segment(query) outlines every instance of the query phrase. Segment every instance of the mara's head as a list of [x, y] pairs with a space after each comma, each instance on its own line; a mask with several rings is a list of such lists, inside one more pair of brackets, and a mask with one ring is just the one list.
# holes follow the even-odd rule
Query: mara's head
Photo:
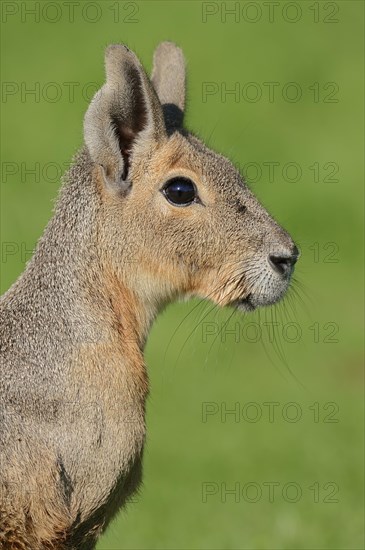
[[171, 43], [161, 43], [155, 53], [151, 80], [146, 74], [135, 54], [123, 45], [111, 45], [106, 52], [106, 83], [93, 99], [85, 117], [85, 141], [92, 163], [92, 174], [101, 197], [102, 222], [99, 229], [101, 248], [117, 275], [126, 281], [131, 290], [151, 301], [166, 301], [179, 296], [201, 296], [223, 306], [231, 304], [247, 310], [277, 302], [287, 290], [298, 254], [298, 250], [287, 232], [281, 228], [254, 196], [230, 161], [209, 149], [198, 138], [182, 128], [185, 100], [185, 64], [181, 50]]

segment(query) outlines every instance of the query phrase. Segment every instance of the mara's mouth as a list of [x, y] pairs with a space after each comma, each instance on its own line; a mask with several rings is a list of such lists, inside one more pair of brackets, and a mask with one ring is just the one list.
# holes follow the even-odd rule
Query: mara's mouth
[[288, 281], [283, 284], [277, 287], [267, 289], [263, 289], [259, 292], [252, 291], [248, 294], [244, 294], [243, 296], [231, 301], [229, 305], [240, 311], [245, 312], [251, 312], [261, 307], [265, 307], [274, 305], [282, 299], [286, 293], [288, 289]]
[[242, 298], [234, 300], [230, 305], [239, 310], [246, 311], [254, 311], [257, 307], [253, 302], [252, 298], [252, 294], [248, 294], [245, 298]]
[[[272, 269], [268, 269], [265, 265], [263, 269], [254, 265], [248, 271], [247, 275], [241, 275], [239, 279], [239, 284], [235, 286], [234, 282], [228, 281], [226, 293], [229, 298], [224, 304], [243, 312], [252, 312], [258, 308], [271, 306], [282, 300], [289, 288], [293, 269], [288, 270], [285, 276]], [[221, 299], [219, 305], [223, 305]], [[236, 296], [232, 295], [233, 291]]]

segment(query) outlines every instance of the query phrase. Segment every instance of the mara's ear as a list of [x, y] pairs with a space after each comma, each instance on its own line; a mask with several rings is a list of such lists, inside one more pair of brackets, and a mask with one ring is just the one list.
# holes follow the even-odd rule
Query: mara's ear
[[166, 137], [166, 132], [161, 104], [149, 79], [135, 54], [125, 46], [117, 44], [107, 47], [105, 57], [106, 83], [95, 95], [86, 113], [84, 121], [84, 139], [93, 161], [102, 167], [104, 178], [108, 184], [121, 188], [129, 186], [128, 176], [135, 152], [138, 147], [147, 148], [152, 146]]
[[153, 61], [153, 67], [151, 79], [163, 108], [166, 126], [170, 131], [182, 126], [185, 103], [186, 72], [184, 55], [181, 49], [171, 42], [161, 42], [155, 51]]

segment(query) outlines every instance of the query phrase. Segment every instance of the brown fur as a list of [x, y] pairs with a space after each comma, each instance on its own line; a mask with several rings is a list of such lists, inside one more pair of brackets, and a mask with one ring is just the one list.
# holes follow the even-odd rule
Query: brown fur
[[[221, 305], [231, 304], [247, 310], [279, 301], [287, 289], [296, 254], [292, 240], [257, 201], [230, 162], [181, 128], [185, 97], [185, 68], [182, 52], [171, 43], [163, 43], [155, 54], [152, 84], [134, 54], [122, 45], [109, 46], [106, 55], [106, 83], [91, 103], [85, 117], [85, 144], [67, 174], [53, 215], [26, 270], [1, 299], [0, 458], [0, 548], [6, 550], [76, 549], [91, 550], [107, 525], [140, 484], [145, 428], [145, 404], [148, 393], [148, 379], [143, 357], [144, 346], [153, 321], [166, 304], [180, 297], [201, 296]], [[177, 206], [166, 200], [164, 185], [175, 177], [192, 179], [200, 197], [188, 206]], [[272, 263], [273, 253], [281, 265], [281, 270]]]

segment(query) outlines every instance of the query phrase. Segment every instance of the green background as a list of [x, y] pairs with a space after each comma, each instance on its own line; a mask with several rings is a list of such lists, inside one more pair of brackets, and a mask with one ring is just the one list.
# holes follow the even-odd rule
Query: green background
[[[73, 23], [62, 1], [60, 12], [46, 2], [38, 3], [39, 21], [23, 9], [35, 9], [35, 3], [2, 2], [2, 94], [1, 291], [5, 291], [19, 274], [51, 214], [60, 181], [58, 176], [82, 142], [82, 119], [88, 103], [81, 92], [89, 82], [103, 84], [103, 48], [111, 42], [124, 42], [134, 49], [150, 71], [153, 50], [161, 40], [175, 40], [183, 49], [188, 63], [188, 104], [185, 124], [213, 147], [233, 159], [247, 175], [257, 196], [296, 239], [302, 253], [291, 293], [281, 305], [243, 318], [198, 301], [171, 305], [155, 323], [145, 352], [152, 387], [147, 410], [148, 438], [145, 455], [144, 486], [134, 501], [120, 514], [100, 540], [97, 549], [219, 549], [296, 549], [363, 548], [363, 452], [362, 295], [363, 75], [363, 2], [300, 2], [291, 7], [285, 1], [276, 6], [272, 22], [265, 2], [225, 2], [226, 7], [237, 11], [224, 19], [224, 3], [214, 2], [103, 2], [84, 8], [89, 2], [77, 2]], [[301, 98], [290, 102], [295, 90], [284, 86], [292, 81], [301, 88]], [[213, 83], [215, 94], [203, 99], [202, 90], [205, 82]], [[241, 97], [220, 95], [223, 88], [231, 89], [238, 85]], [[278, 322], [274, 342], [263, 323]], [[267, 82], [277, 82], [274, 98], [269, 98]], [[73, 99], [66, 93], [70, 82], [78, 83]], [[38, 88], [40, 97], [24, 94], [24, 88]], [[267, 162], [280, 163], [271, 179]], [[205, 404], [210, 403], [212, 414], [203, 419]], [[37, 164], [41, 175], [25, 173]], [[300, 167], [301, 174], [297, 182], [292, 164]], [[267, 483], [277, 483], [270, 499]], [[270, 418], [268, 402], [278, 403]], [[238, 407], [239, 417], [223, 413]], [[203, 9], [217, 12], [203, 20]], [[5, 7], [19, 11], [6, 17]], [[255, 89], [263, 95], [252, 101]], [[302, 9], [298, 20], [292, 23], [298, 9]], [[236, 487], [237, 495], [224, 492]], [[258, 164], [263, 174], [256, 178]], [[213, 494], [204, 497], [207, 486]]]

